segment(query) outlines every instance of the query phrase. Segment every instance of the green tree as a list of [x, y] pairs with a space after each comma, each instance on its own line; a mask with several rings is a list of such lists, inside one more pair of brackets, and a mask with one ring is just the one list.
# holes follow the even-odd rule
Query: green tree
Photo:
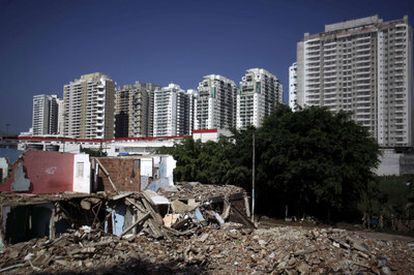
[[257, 132], [259, 157], [257, 182], [264, 185], [262, 189], [272, 188], [275, 193], [282, 196], [281, 200], [288, 204], [296, 213], [301, 214], [325, 213], [325, 217], [329, 219], [331, 214], [351, 212], [356, 209], [357, 204], [373, 176], [371, 169], [378, 164], [378, 146], [365, 129], [351, 120], [349, 115], [343, 112], [333, 113], [324, 108], [310, 107], [294, 113], [286, 107], [282, 106], [266, 120]]
[[256, 135], [256, 178], [258, 211], [268, 214], [284, 215], [285, 205], [289, 205], [291, 215], [315, 215], [329, 219], [333, 216], [354, 216], [361, 201], [370, 189], [369, 182], [373, 181], [372, 169], [378, 164], [378, 146], [367, 130], [351, 120], [349, 114], [343, 112], [333, 113], [323, 108], [311, 107], [293, 113], [287, 106], [279, 106], [277, 110], [264, 120], [262, 127], [256, 129], [252, 127], [240, 131], [234, 130], [231, 138], [221, 138], [218, 143], [212, 142], [203, 143], [189, 139], [180, 144], [166, 150], [177, 159], [177, 167], [175, 173], [176, 180], [199, 181], [203, 183], [228, 184], [238, 185], [251, 190], [252, 136]]

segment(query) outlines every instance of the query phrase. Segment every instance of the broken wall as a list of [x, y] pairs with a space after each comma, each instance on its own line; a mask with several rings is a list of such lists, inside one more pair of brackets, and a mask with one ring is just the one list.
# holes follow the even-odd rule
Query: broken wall
[[51, 228], [53, 221], [51, 220], [53, 209], [53, 204], [49, 203], [44, 204], [34, 205], [24, 205], [12, 207], [3, 207], [2, 212], [4, 231], [4, 239], [8, 244], [12, 244], [29, 240], [33, 238], [50, 237]]
[[13, 165], [12, 169], [8, 178], [5, 183], [0, 184], [0, 191], [9, 192], [21, 192], [39, 194], [71, 192], [75, 192], [90, 193], [91, 187], [91, 180], [90, 178], [91, 168], [88, 154], [77, 154], [42, 151], [26, 151]]
[[139, 160], [141, 160], [140, 169], [141, 167], [140, 173], [141, 171], [141, 190], [145, 190], [149, 183], [150, 178], [153, 178], [154, 174], [154, 168], [153, 159], [152, 157], [144, 158], [144, 157]]
[[73, 173], [73, 192], [88, 193], [92, 192], [91, 191], [91, 164], [89, 159], [89, 155], [85, 154], [76, 154], [75, 156], [74, 154]]
[[[140, 192], [140, 159], [126, 158], [118, 158], [104, 157], [102, 158], [97, 158], [104, 167], [109, 174], [110, 178], [115, 185], [118, 191], [125, 191]], [[99, 168], [98, 177], [97, 191], [106, 191], [108, 192], [115, 191], [108, 177], [103, 169]]]
[[[26, 151], [21, 158], [16, 161], [11, 172], [9, 177], [4, 184], [0, 185], [0, 191], [19, 192], [26, 192], [39, 194], [46, 193], [73, 192], [73, 167], [74, 155], [69, 153], [37, 151]], [[30, 185], [26, 183], [30, 181]]]

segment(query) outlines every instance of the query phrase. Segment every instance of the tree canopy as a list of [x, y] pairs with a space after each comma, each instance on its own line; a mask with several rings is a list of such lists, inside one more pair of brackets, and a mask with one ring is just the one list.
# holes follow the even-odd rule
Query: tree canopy
[[171, 153], [177, 161], [177, 167], [175, 171], [175, 181], [199, 181], [203, 183], [224, 184], [232, 184], [244, 187], [248, 192], [251, 188], [252, 162], [252, 138], [254, 133], [256, 142], [256, 172], [257, 202], [258, 210], [264, 214], [276, 214], [282, 216], [287, 205], [291, 215], [313, 215], [329, 219], [333, 215], [345, 216], [354, 214], [363, 195], [369, 188], [369, 182], [373, 180], [372, 170], [378, 163], [379, 149], [377, 144], [365, 128], [355, 123], [346, 112], [333, 113], [323, 108], [311, 107], [293, 113], [287, 106], [279, 106], [277, 110], [264, 120], [262, 127], [256, 129], [252, 127], [241, 131], [233, 130], [233, 137], [222, 138], [217, 142], [209, 142], [203, 143], [189, 139], [168, 149], [164, 147], [163, 152]]

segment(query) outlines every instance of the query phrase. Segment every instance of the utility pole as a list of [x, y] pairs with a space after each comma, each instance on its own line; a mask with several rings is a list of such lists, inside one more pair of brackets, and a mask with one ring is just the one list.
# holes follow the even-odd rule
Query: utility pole
[[253, 223], [255, 220], [255, 132], [253, 129], [252, 140], [252, 215], [251, 217]]

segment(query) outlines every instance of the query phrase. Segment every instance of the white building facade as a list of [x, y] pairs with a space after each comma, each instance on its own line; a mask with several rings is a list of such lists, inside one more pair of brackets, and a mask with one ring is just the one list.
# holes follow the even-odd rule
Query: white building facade
[[69, 137], [90, 139], [97, 138], [95, 139], [114, 138], [114, 122], [115, 100], [115, 82], [106, 75], [99, 73], [92, 73], [84, 75], [64, 86], [64, 129], [63, 134]]
[[203, 77], [203, 80], [199, 84], [197, 89], [198, 93], [196, 100], [196, 105], [194, 117], [194, 129], [228, 129], [235, 126], [236, 110], [236, 103], [237, 87], [235, 82], [223, 76], [211, 74]]
[[32, 121], [33, 135], [39, 135], [58, 134], [58, 115], [59, 109], [58, 102], [59, 98], [55, 95], [37, 95], [33, 97]]
[[237, 95], [236, 128], [245, 128], [249, 126], [260, 127], [264, 118], [270, 115], [275, 110], [277, 105], [282, 103], [283, 97], [283, 89], [281, 84], [277, 77], [264, 69], [258, 68], [254, 68], [246, 71], [246, 73], [242, 78], [239, 91]]
[[171, 83], [167, 87], [159, 88], [154, 91], [154, 123], [153, 136], [157, 137], [164, 136], [182, 136], [189, 135], [191, 131], [190, 127], [191, 123], [191, 117], [190, 115], [192, 107], [192, 96], [182, 89], [179, 85]]
[[57, 134], [63, 135], [64, 131], [64, 103], [63, 99], [57, 99], [58, 111], [57, 128]]
[[298, 104], [297, 99], [297, 64], [296, 62], [289, 66], [289, 107], [294, 111], [298, 110], [297, 109]]
[[412, 106], [413, 102], [412, 39], [412, 29], [409, 24], [406, 16], [402, 19], [385, 22], [377, 16], [364, 18], [326, 25], [323, 33], [311, 35], [305, 34], [303, 41], [299, 42], [297, 48], [297, 101], [300, 106], [324, 106], [333, 111], [345, 110], [352, 113], [352, 118], [358, 123], [368, 129], [382, 147], [413, 147], [413, 135], [412, 131], [413, 115]]

